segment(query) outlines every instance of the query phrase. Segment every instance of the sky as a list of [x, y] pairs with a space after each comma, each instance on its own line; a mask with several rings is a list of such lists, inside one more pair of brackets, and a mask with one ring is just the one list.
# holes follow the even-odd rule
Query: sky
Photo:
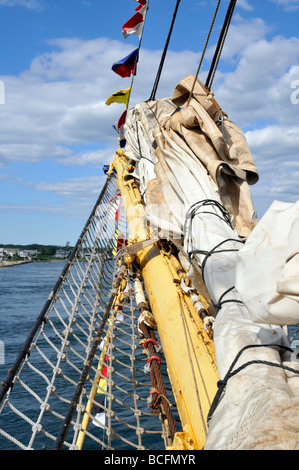
[[[131, 0], [0, 0], [0, 244], [26, 244], [35, 243], [55, 245], [75, 244], [105, 182], [103, 165], [110, 163], [118, 146], [118, 135], [112, 127], [124, 111], [124, 105], [116, 103], [106, 107], [105, 102], [111, 94], [130, 85], [130, 79], [120, 77], [111, 70], [113, 64], [133, 51], [138, 45], [138, 36], [122, 37], [122, 25], [135, 14], [136, 1]], [[251, 188], [256, 213], [260, 219], [273, 201], [295, 202], [299, 197], [299, 0], [238, 0], [233, 19], [213, 84], [214, 97], [228, 115], [245, 133], [260, 176], [259, 182]], [[176, 84], [187, 75], [196, 72], [217, 1], [181, 0], [173, 33], [157, 93], [157, 98], [170, 97]], [[137, 73], [133, 85], [130, 107], [149, 98], [174, 11], [176, 0], [150, 0], [142, 41]], [[206, 78], [229, 1], [222, 0], [199, 77], [204, 83]]]

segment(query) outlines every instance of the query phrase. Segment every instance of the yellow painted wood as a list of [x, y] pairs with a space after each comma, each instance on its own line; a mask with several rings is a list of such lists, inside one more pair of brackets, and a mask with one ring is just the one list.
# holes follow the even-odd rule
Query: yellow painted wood
[[[90, 393], [83, 417], [81, 425], [81, 429], [78, 435], [76, 443], [78, 451], [83, 449], [86, 433], [90, 420], [90, 416], [92, 412], [94, 403], [96, 396], [99, 391], [100, 384], [102, 371], [105, 364], [105, 357], [106, 357], [112, 333], [111, 319], [108, 319], [109, 327], [106, 335], [104, 341], [104, 343], [98, 364], [96, 373]], [[123, 291], [125, 287], [126, 283], [121, 282], [120, 286], [114, 300], [114, 305], [111, 310], [111, 316], [116, 315], [118, 307], [123, 301]]]
[[[136, 256], [140, 266], [145, 288], [151, 309], [157, 323], [157, 328], [167, 365], [168, 372], [183, 427], [183, 433], [179, 433], [174, 441], [174, 450], [177, 443], [195, 449], [203, 449], [206, 440], [207, 430], [206, 420], [212, 402], [217, 390], [218, 375], [216, 368], [214, 348], [213, 342], [204, 331], [202, 322], [188, 297], [182, 292], [178, 283], [174, 282], [178, 277], [167, 257], [162, 254], [158, 246], [154, 244], [139, 251]], [[138, 186], [132, 182], [128, 185], [126, 170], [128, 160], [121, 149], [115, 155], [114, 164], [117, 174], [119, 187], [125, 205], [130, 236], [130, 241], [134, 243], [148, 238], [148, 229], [146, 225], [144, 207], [141, 202]], [[184, 444], [182, 444], [182, 434], [184, 438]]]

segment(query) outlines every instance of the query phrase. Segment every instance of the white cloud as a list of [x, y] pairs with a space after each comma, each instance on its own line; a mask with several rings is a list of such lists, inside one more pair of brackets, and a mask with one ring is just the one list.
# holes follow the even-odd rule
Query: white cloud
[[294, 11], [299, 9], [299, 0], [271, 0], [272, 2], [277, 4], [277, 5], [282, 7], [285, 11], [290, 11], [288, 12]]
[[[67, 164], [78, 162], [96, 163], [97, 156], [101, 160], [107, 156], [107, 151], [98, 153], [82, 152], [77, 155], [71, 148], [79, 144], [97, 144], [101, 147], [106, 146], [109, 150], [117, 145], [117, 135], [112, 126], [118, 119], [124, 109], [123, 105], [114, 104], [109, 107], [105, 105], [106, 99], [117, 90], [129, 86], [131, 79], [123, 79], [111, 71], [112, 64], [129, 53], [132, 46], [105, 38], [86, 41], [75, 39], [52, 40], [53, 52], [35, 57], [29, 69], [17, 77], [2, 77], [6, 87], [6, 104], [3, 108], [3, 123], [0, 130], [0, 163], [19, 161], [36, 162], [46, 158], [56, 159]], [[195, 69], [199, 55], [189, 51], [178, 53], [170, 51], [167, 60], [159, 88], [159, 96], [170, 93], [183, 74]], [[160, 58], [161, 52], [142, 50], [138, 70], [138, 76], [135, 80], [132, 95], [131, 105], [149, 97]], [[180, 61], [180, 71], [176, 68]]]
[[[131, 79], [123, 79], [109, 71], [113, 63], [130, 53], [133, 47], [123, 42], [100, 38], [88, 41], [73, 38], [52, 41], [53, 52], [35, 57], [29, 69], [17, 77], [0, 77], [5, 82], [6, 104], [1, 109], [3, 118], [0, 130], [0, 164], [17, 161], [36, 162], [51, 159], [68, 166], [100, 165], [111, 162], [117, 143], [117, 134], [111, 127], [123, 112], [123, 105], [114, 104], [108, 107], [104, 102], [114, 91], [129, 86]], [[295, 175], [298, 176], [298, 143], [299, 127], [297, 123], [298, 105], [291, 104], [292, 83], [299, 78], [299, 39], [278, 36], [268, 39], [269, 28], [262, 19], [256, 18], [246, 21], [237, 14], [232, 25], [213, 87], [216, 99], [231, 118], [242, 128], [251, 127], [247, 135], [260, 175], [260, 182], [253, 190], [258, 206], [263, 210], [270, 199], [281, 197], [285, 199], [296, 197]], [[97, 177], [87, 180], [82, 177], [53, 183], [47, 182], [29, 184], [38, 192], [60, 195], [63, 204], [41, 203], [20, 206], [20, 210], [63, 211], [76, 215], [76, 208], [88, 208], [97, 193], [104, 178]], [[187, 74], [196, 72], [200, 53], [190, 51], [174, 52], [169, 50], [156, 97], [171, 96], [175, 84]], [[131, 105], [149, 98], [162, 51], [150, 51], [142, 48], [133, 90]], [[87, 187], [89, 194], [88, 201], [83, 198]], [[249, 4], [242, 2], [243, 8], [249, 8]], [[206, 74], [204, 70], [200, 73], [204, 80]], [[214, 48], [207, 53], [210, 58]]]
[[[36, 191], [37, 199], [27, 199], [19, 203], [4, 203], [0, 204], [0, 212], [9, 212], [25, 214], [34, 213], [57, 215], [79, 220], [85, 220], [90, 212], [100, 192], [106, 178], [105, 175], [87, 177], [73, 178], [52, 182], [47, 181], [41, 182], [31, 182], [19, 181], [32, 190]], [[42, 199], [38, 199], [38, 195], [48, 193], [50, 196], [49, 200]], [[14, 184], [17, 182], [17, 178], [7, 177], [7, 180]], [[58, 201], [53, 201], [51, 195], [55, 196]]]
[[63, 165], [72, 166], [84, 166], [90, 164], [98, 166], [99, 162], [103, 162], [110, 163], [114, 156], [116, 147], [115, 146], [108, 147], [104, 149], [99, 149], [88, 151], [73, 153], [68, 157], [63, 158]]
[[22, 6], [31, 9], [37, 9], [41, 8], [42, 4], [37, 0], [0, 0], [0, 6], [7, 6], [11, 7], [18, 6]]
[[[231, 119], [244, 129], [251, 128], [246, 134], [260, 177], [258, 184], [251, 189], [258, 215], [262, 215], [274, 199], [295, 202], [299, 197], [298, 184], [296, 180], [298, 176], [299, 138], [299, 127], [298, 118], [299, 104], [294, 104], [298, 101], [290, 98], [294, 95], [298, 96], [298, 91], [294, 90], [294, 84], [299, 83], [299, 38], [279, 36], [268, 38], [269, 29], [262, 20], [258, 19], [248, 22], [238, 16], [232, 27], [222, 60], [226, 60], [233, 70], [225, 73], [219, 69], [213, 86], [216, 98]], [[236, 67], [232, 66], [234, 57], [237, 57]]]
[[[94, 200], [94, 197], [98, 195], [102, 184], [105, 177], [93, 176], [95, 177], [83, 177], [67, 179], [62, 181], [54, 182], [46, 182], [28, 183], [32, 186], [37, 190], [51, 193], [71, 199], [83, 199]], [[88, 188], [88, 191], [85, 189]]]
[[259, 130], [249, 131], [246, 134], [247, 138], [251, 147], [258, 150], [260, 155], [261, 155], [267, 159], [273, 159], [278, 156], [282, 156], [282, 163], [284, 164], [294, 158], [298, 157], [299, 141], [299, 135], [298, 128], [294, 126], [289, 126], [285, 127], [280, 125], [272, 125]]
[[[255, 18], [251, 20], [247, 20], [238, 14], [236, 14], [234, 18], [234, 22], [231, 24], [221, 56], [221, 60], [234, 60], [239, 59], [240, 54], [242, 55], [248, 46], [248, 45], [256, 43], [256, 41], [261, 40], [265, 38], [270, 29], [263, 19], [259, 18]], [[214, 48], [210, 48], [209, 52], [214, 51]]]
[[294, 38], [274, 37], [271, 41], [264, 39], [249, 44], [242, 53], [241, 58], [235, 71], [225, 74], [219, 74], [215, 86], [223, 103], [229, 103], [230, 113], [233, 119], [237, 118], [241, 126], [255, 125], [260, 121], [272, 121], [284, 123], [288, 122], [292, 123], [298, 111], [291, 101], [291, 86], [293, 81], [299, 78], [299, 38]]
[[[3, 123], [1, 128], [0, 161], [16, 161], [21, 160], [36, 161], [48, 158], [58, 158], [69, 157], [72, 152], [69, 147], [80, 143], [107, 141], [112, 138], [113, 113], [116, 111], [104, 105], [105, 100], [114, 90], [109, 90], [110, 82], [100, 70], [107, 70], [108, 57], [106, 59], [108, 39], [87, 42], [74, 40], [59, 41], [60, 49], [34, 59], [29, 70], [17, 77], [2, 77], [6, 87], [6, 104], [3, 108]], [[112, 42], [110, 49], [111, 54], [110, 61], [115, 47]]]
[[[56, 163], [69, 167], [92, 167], [91, 171], [102, 176], [77, 178], [56, 181], [59, 170], [53, 175], [53, 171], [40, 183], [28, 183], [28, 175], [22, 183], [22, 188], [30, 188], [30, 197], [35, 190], [34, 202], [25, 197], [19, 205], [14, 202], [0, 205], [0, 211], [24, 214], [46, 214], [62, 216], [74, 219], [86, 220], [106, 178], [102, 171], [102, 165], [111, 162], [118, 144], [118, 136], [112, 125], [117, 121], [124, 109], [124, 105], [114, 104], [106, 106], [105, 101], [116, 90], [129, 86], [131, 79], [123, 79], [111, 71], [112, 64], [132, 51], [132, 46], [123, 42], [100, 38], [89, 41], [65, 38], [50, 42], [53, 48], [51, 53], [40, 55], [34, 58], [29, 69], [18, 76], [1, 77], [6, 84], [6, 104], [2, 108], [2, 123], [0, 127], [0, 165], [17, 162], [38, 163], [51, 159]], [[169, 51], [157, 94], [162, 97], [170, 93], [180, 78], [197, 68], [198, 54], [188, 51], [177, 53]], [[150, 94], [161, 55], [161, 51], [150, 51], [143, 49], [140, 55], [140, 60], [131, 98], [131, 105], [148, 98]], [[17, 182], [7, 181], [12, 185]], [[78, 171], [70, 169], [74, 174]]]
[[237, 2], [237, 6], [241, 7], [242, 8], [247, 11], [253, 11], [254, 9], [252, 5], [246, 0], [240, 0]]

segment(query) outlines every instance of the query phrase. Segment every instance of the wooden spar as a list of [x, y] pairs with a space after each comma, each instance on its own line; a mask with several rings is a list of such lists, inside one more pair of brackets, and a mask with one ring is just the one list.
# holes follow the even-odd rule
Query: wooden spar
[[[159, 247], [157, 243], [148, 245], [145, 243], [140, 250], [133, 255], [140, 268], [150, 307], [155, 319], [160, 340], [166, 361], [169, 376], [184, 432], [177, 433], [169, 450], [181, 450], [202, 449], [205, 445], [207, 433], [207, 418], [209, 410], [217, 390], [218, 376], [213, 342], [204, 330], [203, 323], [198, 313], [193, 306], [190, 299], [181, 289], [177, 272], [170, 260]], [[126, 212], [129, 234], [129, 244], [139, 243], [150, 238], [150, 230], [147, 224], [145, 210], [142, 203], [138, 185], [128, 171], [129, 160], [121, 148], [116, 153], [110, 172], [116, 169], [118, 184]], [[129, 254], [125, 260], [129, 265], [132, 261]]]

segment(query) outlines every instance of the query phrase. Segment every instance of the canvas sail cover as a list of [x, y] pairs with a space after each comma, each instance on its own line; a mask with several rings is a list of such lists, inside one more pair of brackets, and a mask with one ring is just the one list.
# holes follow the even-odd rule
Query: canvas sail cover
[[[287, 322], [271, 322], [264, 316], [258, 322], [246, 304], [247, 298], [255, 299], [248, 283], [250, 275], [247, 271], [247, 240], [249, 249], [254, 250], [254, 234], [260, 224], [253, 229], [254, 210], [249, 185], [257, 182], [258, 174], [244, 135], [222, 110], [212, 96], [208, 94], [201, 82], [197, 80], [189, 106], [187, 104], [194, 77], [188, 76], [177, 85], [172, 98], [141, 103], [129, 111], [125, 128], [127, 144], [126, 153], [137, 162], [137, 170], [146, 204], [147, 215], [151, 225], [175, 238], [182, 238], [189, 265], [189, 275], [193, 281], [194, 270], [200, 269], [217, 313], [214, 330], [214, 340], [219, 378], [223, 380], [239, 352], [243, 351], [235, 366], [241, 370], [228, 380], [223, 394], [210, 420], [206, 449], [230, 449], [265, 448], [273, 446], [273, 433], [282, 434], [278, 425], [273, 432], [273, 416], [280, 406], [278, 414], [285, 413], [286, 421], [292, 417], [294, 406], [299, 405], [299, 387], [293, 385], [295, 373], [280, 367], [290, 359], [289, 342], [281, 326]], [[289, 242], [286, 267], [290, 261], [298, 267], [298, 247], [292, 237]], [[287, 269], [281, 269], [280, 288], [292, 296], [292, 302], [297, 294], [284, 282]], [[299, 445], [297, 440], [285, 433], [286, 439], [296, 449]], [[262, 367], [255, 365], [256, 360], [264, 362]], [[268, 425], [271, 430], [265, 439], [265, 431]], [[295, 229], [299, 221], [288, 224]], [[263, 285], [263, 279], [256, 279], [256, 283]], [[284, 239], [285, 244], [289, 239], [286, 232]], [[238, 282], [236, 275], [244, 278]], [[297, 282], [292, 275], [293, 285]]]
[[[220, 108], [212, 97], [208, 95], [200, 81], [196, 81], [192, 99], [189, 106], [185, 108], [192, 85], [193, 78], [191, 74], [178, 84], [171, 99], [151, 101], [139, 104], [129, 111], [125, 127], [127, 144], [126, 153], [139, 162], [139, 171], [143, 193], [147, 192], [147, 182], [158, 177], [160, 189], [167, 185], [167, 178], [170, 178], [172, 187], [166, 190], [175, 192], [168, 201], [176, 210], [181, 207], [182, 197], [186, 190], [185, 184], [175, 180], [172, 176], [172, 153], [182, 162], [186, 153], [187, 157], [183, 163], [183, 167], [188, 166], [189, 173], [193, 174], [196, 180], [198, 172], [204, 171], [211, 181], [217, 194], [233, 219], [236, 229], [241, 237], [247, 237], [251, 230], [254, 211], [249, 188], [249, 184], [255, 184], [258, 179], [258, 174], [244, 134], [226, 115]], [[177, 231], [182, 232], [179, 221]], [[170, 207], [170, 214], [176, 211]], [[167, 188], [162, 189], [163, 194]]]
[[236, 287], [242, 299], [247, 306], [253, 319], [257, 323], [266, 323], [278, 325], [289, 325], [296, 324], [299, 320], [299, 240], [298, 236], [299, 230], [299, 202], [293, 204], [275, 201], [250, 236], [246, 244], [240, 251], [237, 258], [236, 277]]

